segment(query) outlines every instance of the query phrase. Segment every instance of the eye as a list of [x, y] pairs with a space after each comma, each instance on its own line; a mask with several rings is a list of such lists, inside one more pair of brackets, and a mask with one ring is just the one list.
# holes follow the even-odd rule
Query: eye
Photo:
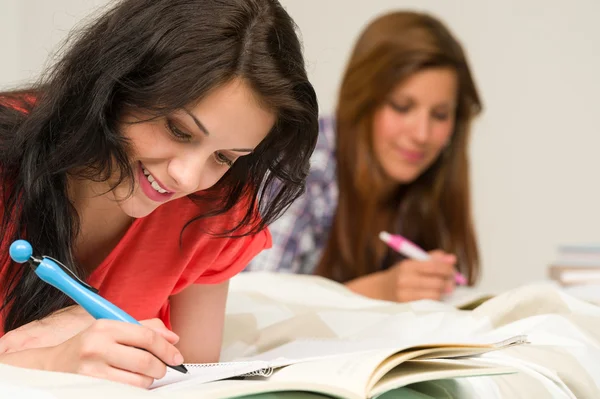
[[234, 161], [230, 159], [222, 153], [218, 151], [214, 153], [214, 155], [215, 161], [220, 165], [226, 165], [229, 167], [233, 166]]
[[440, 121], [445, 121], [449, 119], [450, 115], [447, 113], [433, 113], [433, 118]]
[[190, 134], [183, 131], [176, 126], [169, 120], [167, 120], [166, 125], [172, 136], [179, 141], [190, 142], [193, 136]]
[[410, 111], [411, 107], [411, 105], [409, 104], [398, 104], [390, 100], [391, 101], [388, 101], [389, 104], [393, 110], [399, 113], [406, 113]]

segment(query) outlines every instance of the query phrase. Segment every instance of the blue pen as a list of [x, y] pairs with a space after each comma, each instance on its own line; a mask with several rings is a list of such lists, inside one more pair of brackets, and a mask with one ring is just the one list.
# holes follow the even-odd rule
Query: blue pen
[[[81, 306], [96, 319], [108, 319], [126, 322], [141, 325], [137, 320], [110, 302], [99, 295], [97, 290], [84, 282], [72, 273], [72, 271], [55, 259], [46, 256], [40, 257], [33, 256], [33, 252], [31, 244], [24, 240], [16, 240], [11, 245], [9, 251], [10, 256], [15, 262], [20, 263], [28, 262], [30, 266], [39, 278], [63, 292]], [[172, 366], [167, 364], [167, 366], [173, 369], [184, 373], [188, 372], [184, 365]]]

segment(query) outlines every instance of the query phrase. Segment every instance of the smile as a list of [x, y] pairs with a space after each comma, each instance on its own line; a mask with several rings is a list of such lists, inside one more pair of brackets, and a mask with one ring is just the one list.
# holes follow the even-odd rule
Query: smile
[[160, 182], [160, 181], [153, 176], [148, 169], [145, 168], [143, 164], [139, 161], [138, 177], [141, 188], [143, 192], [150, 200], [161, 203], [166, 201], [172, 198], [175, 193], [165, 188]]
[[147, 169], [142, 166], [142, 170], [148, 181], [153, 189], [162, 194], [170, 193], [169, 191], [163, 188]]

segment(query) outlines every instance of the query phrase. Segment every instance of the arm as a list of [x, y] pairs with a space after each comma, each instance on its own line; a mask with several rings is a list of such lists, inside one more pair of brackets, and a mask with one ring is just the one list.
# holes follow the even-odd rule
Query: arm
[[218, 362], [220, 355], [225, 315], [225, 308], [229, 281], [214, 285], [206, 284], [207, 285], [194, 284], [188, 287], [170, 299], [171, 315], [171, 323], [174, 332], [179, 335], [180, 340], [176, 345], [183, 355], [186, 363], [203, 363]]
[[0, 363], [18, 367], [45, 370], [50, 370], [50, 368], [47, 361], [49, 356], [50, 348], [35, 348], [33, 349], [29, 349], [16, 352], [6, 353], [0, 355]]
[[0, 337], [0, 353], [7, 353], [42, 347], [54, 346], [62, 343], [79, 333], [92, 324], [94, 320], [92, 316], [77, 304], [57, 311], [43, 319], [37, 321], [33, 321], [14, 330], [7, 332], [4, 336]]
[[400, 302], [405, 302], [426, 299], [440, 300], [444, 294], [451, 292], [454, 288], [454, 278], [456, 257], [437, 250], [430, 252], [431, 259], [426, 261], [407, 259], [399, 262], [388, 269], [372, 273], [346, 282], [345, 286], [357, 293], [372, 298]]
[[356, 293], [373, 299], [392, 300], [396, 300], [395, 294], [394, 290], [388, 289], [389, 284], [385, 284], [386, 275], [386, 271], [379, 271], [363, 276], [359, 277], [344, 283], [345, 286]]

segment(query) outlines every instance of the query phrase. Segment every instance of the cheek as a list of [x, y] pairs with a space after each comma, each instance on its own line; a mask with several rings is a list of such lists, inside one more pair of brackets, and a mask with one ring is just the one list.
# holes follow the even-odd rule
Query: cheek
[[451, 139], [452, 134], [454, 129], [454, 122], [447, 122], [445, 123], [441, 123], [436, 126], [432, 136], [432, 140], [431, 145], [438, 153], [448, 144]]
[[379, 154], [386, 151], [397, 139], [402, 130], [403, 120], [402, 116], [399, 115], [387, 107], [386, 107], [378, 111], [374, 116], [372, 130], [373, 138], [373, 144], [375, 151]]
[[173, 146], [173, 141], [164, 133], [162, 123], [158, 122], [143, 122], [130, 125], [123, 130], [123, 134], [129, 141], [133, 152], [139, 154], [151, 154], [165, 150]]
[[204, 170], [198, 191], [200, 191], [208, 189], [215, 185], [223, 176], [227, 173], [228, 169], [220, 167], [212, 167]]
[[387, 107], [385, 107], [379, 111], [374, 115], [373, 126], [373, 130], [374, 136], [379, 140], [388, 140], [393, 138], [396, 134], [401, 126], [401, 121], [396, 114]]

